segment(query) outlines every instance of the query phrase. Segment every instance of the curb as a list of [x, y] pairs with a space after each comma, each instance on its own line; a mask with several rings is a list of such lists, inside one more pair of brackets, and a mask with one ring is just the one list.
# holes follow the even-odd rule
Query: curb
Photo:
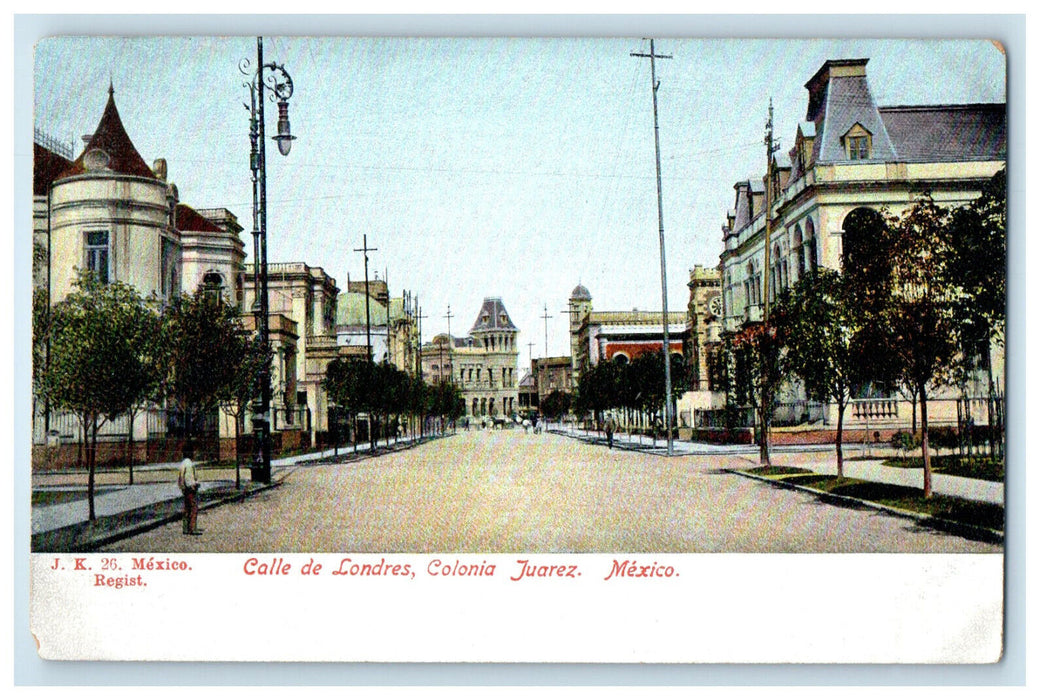
[[[85, 528], [90, 526], [88, 522], [82, 522], [34, 535], [33, 540], [71, 540], [68, 546], [51, 547], [43, 548], [31, 547], [32, 553], [63, 552], [90, 552], [111, 543], [147, 532], [169, 523], [176, 522], [182, 518], [181, 508], [177, 506], [174, 513], [145, 519], [127, 526], [114, 529], [99, 536], [81, 541], [77, 539], [77, 534]], [[255, 495], [283, 485], [281, 480], [237, 493], [231, 493], [200, 504], [199, 510], [204, 511], [235, 501], [242, 501]], [[155, 502], [151, 507], [162, 507], [181, 503], [182, 497]]]
[[804, 492], [815, 496], [824, 501], [856, 505], [889, 513], [896, 516], [912, 520], [931, 528], [970, 539], [996, 544], [1003, 544], [1005, 533], [994, 529], [950, 520], [931, 515], [920, 513], [840, 494], [834, 494], [780, 480], [769, 479], [762, 476], [731, 468], [724, 468], [723, 472], [730, 473], [759, 481], [780, 488], [784, 488]]
[[[179, 521], [182, 517], [180, 505], [173, 513], [144, 519], [124, 527], [119, 527], [93, 538], [79, 541], [77, 535], [90, 523], [82, 522], [38, 534], [31, 538], [31, 542], [55, 540], [59, 542], [70, 540], [70, 544], [57, 547], [38, 548], [31, 544], [31, 553], [67, 552], [90, 552], [114, 542], [144, 533], [170, 523]], [[237, 501], [242, 502], [256, 495], [279, 487], [288, 476], [299, 467], [355, 462], [412, 448], [438, 438], [431, 437], [402, 445], [380, 446], [373, 455], [368, 451], [360, 451], [356, 459], [351, 459], [352, 453], [309, 460], [280, 467], [282, 474], [277, 478], [275, 474], [272, 483], [249, 488], [241, 492], [230, 493], [199, 504], [199, 511], [204, 511]], [[162, 507], [182, 503], [181, 496], [157, 502], [148, 507]], [[118, 517], [122, 514], [107, 517]]]
[[[669, 456], [663, 452], [666, 448], [662, 447], [638, 444], [616, 440], [613, 449], [659, 455], [667, 458]], [[577, 435], [553, 429], [545, 431], [547, 432], [565, 437], [588, 444], [606, 447], [606, 438], [595, 438], [585, 435]], [[691, 456], [685, 453], [675, 453], [672, 457]]]

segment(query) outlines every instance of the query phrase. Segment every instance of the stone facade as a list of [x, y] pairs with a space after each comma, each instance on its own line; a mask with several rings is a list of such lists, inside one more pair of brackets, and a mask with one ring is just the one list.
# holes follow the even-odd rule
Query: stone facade
[[[274, 366], [287, 368], [282, 375], [274, 372], [273, 403], [273, 429], [308, 432], [312, 444], [316, 444], [317, 434], [327, 432], [327, 397], [323, 385], [328, 364], [338, 356], [335, 329], [335, 313], [338, 290], [333, 279], [321, 268], [301, 263], [269, 263], [268, 270], [270, 328], [274, 317], [282, 317], [296, 324], [297, 336], [293, 349], [284, 345], [274, 346]], [[252, 308], [254, 303], [254, 267], [250, 265], [246, 267], [245, 308]]]
[[[765, 287], [771, 302], [807, 271], [819, 266], [840, 269], [852, 213], [862, 210], [900, 214], [926, 191], [938, 204], [948, 208], [964, 204], [979, 196], [985, 183], [1006, 164], [1006, 105], [1000, 104], [905, 106], [882, 107], [873, 99], [866, 77], [867, 59], [828, 60], [806, 84], [809, 98], [806, 120], [796, 127], [789, 152], [776, 154], [769, 177], [740, 180], [735, 186], [733, 205], [722, 228], [724, 248], [719, 262], [723, 275], [724, 332], [731, 333], [763, 318]], [[910, 417], [905, 414], [906, 402], [893, 399], [896, 409], [877, 413], [877, 420], [907, 425]], [[1002, 347], [995, 349], [992, 374], [1003, 382]], [[802, 387], [791, 387], [783, 401], [803, 400]], [[767, 210], [771, 217], [769, 252], [765, 261]], [[937, 397], [947, 399], [951, 390], [945, 387]]]
[[423, 378], [429, 383], [450, 380], [461, 390], [464, 398], [464, 415], [469, 418], [509, 418], [518, 412], [519, 404], [517, 367], [518, 355], [516, 340], [519, 330], [513, 325], [501, 298], [485, 298], [468, 338], [455, 338], [446, 334], [438, 335], [422, 349]]
[[[661, 311], [621, 311], [599, 312], [593, 311], [592, 298], [585, 286], [578, 285], [572, 293], [568, 301], [570, 318], [572, 381], [575, 387], [581, 372], [603, 360], [612, 360], [628, 362], [646, 352], [662, 352], [664, 344], [663, 315]], [[668, 313], [669, 354], [683, 360], [687, 328], [687, 312], [672, 312]]]

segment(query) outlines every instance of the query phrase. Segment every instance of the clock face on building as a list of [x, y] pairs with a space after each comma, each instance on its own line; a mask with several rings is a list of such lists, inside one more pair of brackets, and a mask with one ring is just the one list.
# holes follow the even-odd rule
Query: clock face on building
[[722, 312], [722, 301], [720, 296], [713, 296], [708, 301], [707, 307], [710, 313], [716, 317], [720, 317]]

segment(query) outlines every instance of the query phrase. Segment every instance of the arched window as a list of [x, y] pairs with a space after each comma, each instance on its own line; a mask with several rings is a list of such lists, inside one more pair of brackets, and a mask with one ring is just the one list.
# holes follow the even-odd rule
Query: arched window
[[818, 260], [814, 226], [810, 218], [805, 221], [804, 241], [806, 249], [806, 258], [809, 270], [815, 270], [818, 266]]
[[745, 292], [746, 306], [750, 306], [756, 303], [754, 285], [754, 269], [751, 260], [746, 267], [746, 274], [744, 286], [745, 288]]
[[874, 293], [878, 290], [886, 291], [891, 284], [890, 279], [891, 267], [887, 248], [888, 244], [885, 224], [881, 215], [872, 209], [863, 207], [851, 211], [843, 220], [842, 265], [843, 270], [857, 279], [859, 285], [866, 288], [867, 293]]
[[806, 261], [806, 252], [804, 247], [803, 236], [800, 226], [798, 224], [794, 229], [792, 236], [792, 247], [796, 262], [797, 278], [802, 277], [805, 273], [807, 268]]
[[773, 301], [779, 296], [781, 291], [784, 286], [781, 273], [781, 265], [782, 261], [781, 250], [777, 243], [773, 248], [770, 284], [770, 291], [771, 301]]

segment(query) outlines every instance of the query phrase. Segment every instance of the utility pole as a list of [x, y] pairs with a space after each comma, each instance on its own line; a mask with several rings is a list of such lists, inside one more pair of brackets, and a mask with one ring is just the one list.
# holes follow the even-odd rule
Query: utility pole
[[773, 173], [773, 164], [774, 154], [779, 148], [773, 137], [773, 97], [769, 103], [768, 116], [764, 141], [767, 148], [767, 175], [765, 189], [765, 241], [763, 299], [763, 320], [766, 325], [770, 315], [770, 256], [772, 205], [774, 192]]
[[[417, 338], [417, 375], [419, 380], [424, 381], [423, 373], [422, 352], [422, 344], [421, 321], [428, 316], [422, 316], [420, 304], [416, 297], [415, 302], [415, 315]], [[425, 430], [425, 416], [423, 411], [419, 418], [419, 434], [424, 436]]]
[[453, 318], [449, 304], [445, 316], [447, 320], [447, 329], [448, 327], [447, 336], [448, 357], [449, 373], [449, 380], [452, 386], [454, 385], [453, 369], [452, 340], [450, 328], [450, 319]]
[[365, 270], [364, 280], [365, 282], [365, 306], [366, 328], [366, 334], [367, 356], [369, 361], [373, 361], [371, 337], [370, 306], [368, 256], [368, 252], [372, 252], [377, 250], [377, 248], [369, 248], [367, 244], [367, 237], [365, 233], [363, 236], [363, 248], [358, 249], [354, 249], [354, 252], [362, 252], [364, 256]]
[[545, 333], [545, 357], [548, 358], [549, 356], [548, 343], [548, 321], [551, 317], [547, 311], [547, 305], [543, 304], [543, 314]]
[[388, 268], [385, 269], [386, 299], [386, 355], [386, 362], [393, 365], [392, 359], [391, 336], [390, 322], [391, 324], [390, 311], [391, 299], [388, 292]]
[[417, 371], [419, 378], [423, 378], [422, 355], [422, 342], [421, 321], [429, 316], [422, 315], [420, 304], [416, 298], [415, 303], [415, 313], [417, 340]]
[[672, 407], [671, 379], [668, 328], [666, 265], [661, 178], [657, 94], [659, 83], [656, 78], [655, 67], [655, 59], [671, 59], [672, 55], [660, 55], [655, 53], [653, 39], [649, 39], [649, 53], [630, 53], [635, 57], [649, 58], [650, 62], [654, 124], [654, 133], [656, 168], [656, 180], [662, 291], [663, 350], [665, 369], [665, 426], [667, 433], [667, 455], [673, 457], [673, 429], [674, 419]]

